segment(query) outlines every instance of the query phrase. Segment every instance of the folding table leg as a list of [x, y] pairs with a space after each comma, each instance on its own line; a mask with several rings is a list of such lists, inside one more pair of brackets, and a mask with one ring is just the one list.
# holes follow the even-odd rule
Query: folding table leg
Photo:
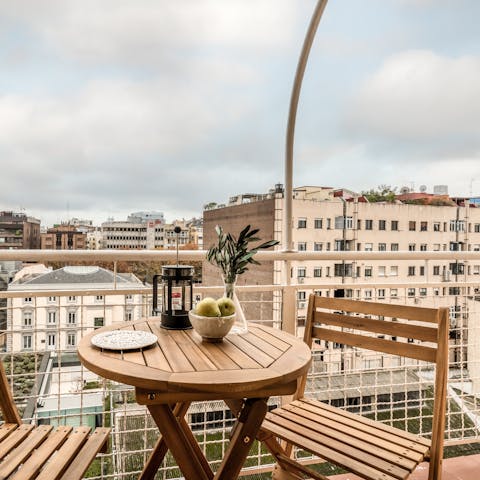
[[[153, 450], [144, 467], [139, 477], [139, 480], [150, 480], [154, 478], [159, 469], [168, 450], [164, 437], [160, 435]], [[190, 405], [190, 402], [185, 402], [183, 403], [177, 403], [173, 410], [173, 415], [177, 418], [183, 418], [186, 414]]]
[[255, 439], [259, 429], [267, 412], [267, 399], [247, 399], [239, 415], [236, 426], [235, 425], [228, 449], [220, 467], [217, 471], [215, 476], [215, 480], [230, 480], [238, 478], [238, 475], [250, 450], [252, 444]]
[[213, 474], [194, 436], [188, 426], [183, 417], [177, 418], [169, 406], [164, 404], [148, 405], [148, 408], [164, 439], [168, 448], [175, 459], [186, 480], [213, 480]]

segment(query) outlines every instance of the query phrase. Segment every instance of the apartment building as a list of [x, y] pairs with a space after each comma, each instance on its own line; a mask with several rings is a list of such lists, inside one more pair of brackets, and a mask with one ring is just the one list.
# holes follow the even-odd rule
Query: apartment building
[[[14, 298], [8, 298], [7, 332], [11, 333], [7, 350], [16, 352], [20, 351], [65, 350], [75, 351], [80, 335], [96, 328], [127, 320], [138, 320], [147, 313], [143, 311], [141, 294], [128, 292], [130, 290], [147, 289], [139, 279], [132, 274], [115, 274], [108, 270], [94, 266], [70, 266], [55, 270], [39, 265], [23, 268], [8, 286], [8, 291], [17, 294]], [[111, 290], [115, 284], [115, 289], [126, 292], [116, 295], [94, 293], [97, 291]]]
[[0, 214], [0, 249], [36, 249], [40, 248], [40, 220], [29, 216], [23, 213], [18, 213], [10, 211], [2, 211]]
[[[464, 199], [455, 201], [444, 199], [424, 205], [420, 200], [370, 203], [363, 196], [347, 190], [313, 186], [294, 188], [292, 238], [297, 251], [406, 251], [416, 252], [429, 251], [480, 251], [480, 208]], [[320, 260], [292, 261], [288, 273], [283, 262], [275, 262], [273, 267], [253, 267], [243, 275], [242, 282], [252, 284], [282, 284], [289, 276], [291, 284], [299, 286], [297, 293], [297, 321], [300, 326], [305, 319], [308, 295], [313, 292], [319, 295], [335, 295], [368, 300], [388, 301], [423, 306], [448, 306], [451, 311], [452, 326], [451, 341], [461, 343], [459, 336], [467, 336], [468, 311], [467, 298], [478, 293], [480, 285], [480, 261], [430, 260], [412, 258], [412, 261], [380, 260]], [[247, 223], [261, 229], [259, 234], [262, 239], [282, 239], [284, 208], [283, 190], [277, 187], [266, 194], [232, 196], [228, 205], [210, 209], [204, 212], [204, 235], [206, 248], [213, 243], [215, 237], [214, 226], [219, 223], [227, 231], [237, 234]], [[204, 269], [203, 278], [206, 284], [218, 283], [218, 271], [208, 264]], [[452, 361], [457, 364], [467, 360], [467, 348], [453, 348]], [[329, 368], [343, 370], [344, 366], [330, 358]], [[453, 286], [454, 281], [471, 282], [473, 286]], [[331, 345], [326, 355], [335, 355]], [[270, 311], [270, 315], [274, 317], [279, 313]]]
[[61, 224], [47, 229], [47, 233], [41, 233], [41, 249], [54, 249], [71, 250], [86, 249], [87, 245], [87, 234], [78, 230], [77, 227], [69, 224]]
[[177, 240], [177, 233], [173, 230], [179, 226], [181, 230], [178, 234], [178, 242], [180, 249], [189, 245], [193, 247], [197, 247], [197, 245], [192, 243], [203, 238], [201, 227], [196, 219], [188, 221], [182, 220], [178, 220], [168, 224], [164, 220], [163, 213], [155, 212], [138, 212], [130, 215], [126, 221], [110, 221], [102, 223], [102, 238], [101, 242], [102, 248], [109, 249], [171, 249], [176, 248]]

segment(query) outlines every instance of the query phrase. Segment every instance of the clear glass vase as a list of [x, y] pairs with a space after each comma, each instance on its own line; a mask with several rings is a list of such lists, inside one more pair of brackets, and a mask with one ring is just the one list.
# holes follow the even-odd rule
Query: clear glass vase
[[231, 299], [234, 303], [236, 316], [234, 325], [230, 331], [230, 333], [240, 334], [244, 334], [248, 332], [248, 325], [243, 311], [241, 305], [235, 292], [236, 278], [234, 282], [229, 281], [225, 281], [225, 277], [223, 280], [225, 289], [224, 292], [224, 296]]

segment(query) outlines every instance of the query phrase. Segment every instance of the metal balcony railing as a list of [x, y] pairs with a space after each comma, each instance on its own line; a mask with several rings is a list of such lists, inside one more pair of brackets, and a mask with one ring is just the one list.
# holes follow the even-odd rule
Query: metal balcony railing
[[[151, 289], [147, 286], [123, 290], [113, 283], [111, 287], [93, 290], [0, 291], [0, 314], [5, 318], [1, 326], [0, 347], [17, 404], [21, 410], [24, 420], [56, 424], [112, 425], [111, 450], [96, 461], [89, 474], [93, 478], [133, 479], [138, 475], [157, 437], [157, 429], [145, 408], [135, 403], [133, 389], [98, 377], [81, 366], [76, 356], [76, 345], [85, 333], [111, 322], [125, 319], [125, 311], [133, 321], [151, 313], [152, 305]], [[280, 285], [251, 285], [239, 288], [242, 303], [250, 321], [264, 321], [301, 336], [309, 292], [332, 296], [338, 294], [358, 298], [423, 306], [451, 306], [450, 357], [450, 375], [445, 439], [452, 456], [474, 449], [480, 438], [480, 278], [468, 270], [468, 264], [480, 264], [480, 252], [343, 252], [258, 252], [258, 260], [273, 260], [275, 271], [290, 272], [292, 267], [313, 262], [323, 267], [324, 277], [315, 277], [308, 272], [303, 282], [296, 284], [296, 276], [285, 278]], [[432, 373], [422, 365], [405, 362], [394, 362], [387, 356], [370, 356], [338, 344], [315, 344], [312, 367], [307, 388], [309, 396], [417, 431], [426, 436], [430, 435]], [[79, 260], [93, 264], [111, 262], [111, 269], [117, 272], [119, 262], [175, 261], [174, 252], [86, 251], [0, 251], [0, 260], [75, 262]], [[188, 413], [188, 419], [214, 469], [226, 447], [232, 419], [228, 409], [220, 402], [193, 403]], [[333, 276], [333, 262], [355, 262], [358, 267], [366, 262], [374, 267], [395, 263], [402, 268], [414, 261], [430, 270], [434, 263], [456, 261], [467, 264], [463, 275], [453, 275], [447, 283], [439, 276], [338, 277]], [[255, 443], [243, 473], [248, 478], [269, 478], [272, 459], [261, 445]], [[169, 479], [182, 477], [172, 459], [168, 456], [157, 478]], [[181, 262], [204, 261], [205, 251], [180, 251]], [[195, 286], [194, 295], [220, 294], [224, 288]], [[69, 297], [76, 297], [74, 322], [68, 322]], [[326, 266], [331, 266], [332, 276], [325, 277]], [[279, 403], [282, 399], [272, 397], [271, 404]], [[55, 310], [57, 317], [47, 317]], [[21, 317], [26, 308], [29, 314]]]

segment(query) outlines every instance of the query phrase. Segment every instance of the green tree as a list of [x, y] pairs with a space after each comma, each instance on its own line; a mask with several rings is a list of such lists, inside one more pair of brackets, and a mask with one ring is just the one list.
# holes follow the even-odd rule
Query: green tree
[[378, 202], [387, 202], [392, 203], [395, 201], [397, 193], [397, 187], [391, 188], [391, 186], [383, 184], [378, 186], [377, 189], [371, 189], [368, 191], [362, 191], [361, 193], [368, 201], [373, 203]]

